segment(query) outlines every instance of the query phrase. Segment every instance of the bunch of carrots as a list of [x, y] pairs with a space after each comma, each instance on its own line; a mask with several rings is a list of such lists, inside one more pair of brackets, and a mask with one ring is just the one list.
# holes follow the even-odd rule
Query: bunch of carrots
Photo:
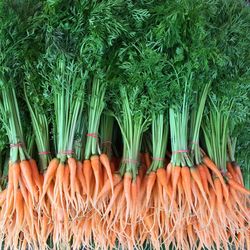
[[247, 53], [250, 42], [249, 35], [250, 29], [249, 24], [250, 12], [245, 3], [232, 0], [220, 0], [205, 2], [201, 0], [161, 1], [95, 1], [88, 3], [81, 1], [46, 1], [38, 4], [28, 0], [0, 3], [1, 18], [0, 23], [0, 172], [0, 246], [4, 249], [146, 249], [250, 249], [250, 208], [249, 171], [242, 168], [247, 161], [239, 161], [239, 150], [242, 146], [241, 140], [247, 127], [249, 108], [249, 67], [250, 59]]

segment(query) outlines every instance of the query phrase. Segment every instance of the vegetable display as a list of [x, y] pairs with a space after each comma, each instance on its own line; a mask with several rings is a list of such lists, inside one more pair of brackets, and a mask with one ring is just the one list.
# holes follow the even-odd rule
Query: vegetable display
[[51, 1], [12, 0], [0, 2], [0, 229], [0, 245], [2, 249], [200, 249], [250, 249], [250, 177], [249, 165], [250, 59], [249, 55], [250, 39], [250, 6], [243, 1], [227, 0], [129, 1], [119, 0], [97, 1], [66, 0]]

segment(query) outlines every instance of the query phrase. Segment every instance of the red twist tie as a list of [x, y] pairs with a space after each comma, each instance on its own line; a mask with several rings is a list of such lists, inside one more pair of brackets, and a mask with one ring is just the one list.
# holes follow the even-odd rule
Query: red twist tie
[[23, 143], [19, 143], [15, 144], [10, 144], [10, 148], [21, 147], [23, 146]]
[[186, 153], [190, 151], [188, 150], [176, 150], [178, 151], [173, 151], [172, 154], [182, 153]]
[[98, 137], [97, 133], [88, 133], [87, 136], [92, 137], [98, 139]]
[[155, 157], [151, 158], [155, 161], [165, 161], [165, 158]]
[[52, 153], [48, 151], [42, 151], [44, 152], [40, 152], [37, 154], [42, 155], [47, 155]]
[[138, 163], [138, 160], [128, 159], [123, 159], [122, 162], [125, 163], [134, 163], [134, 164]]
[[61, 151], [58, 153], [66, 155], [71, 154], [75, 153], [74, 152], [73, 150], [64, 150], [66, 151]]

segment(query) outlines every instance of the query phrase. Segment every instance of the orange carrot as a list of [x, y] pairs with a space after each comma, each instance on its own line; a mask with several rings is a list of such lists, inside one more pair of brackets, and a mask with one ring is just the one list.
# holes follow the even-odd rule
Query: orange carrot
[[170, 161], [166, 168], [166, 183], [168, 183], [169, 182], [171, 178], [172, 164]]
[[63, 185], [63, 190], [65, 198], [66, 205], [66, 209], [68, 210], [69, 202], [71, 202], [71, 198], [69, 193], [70, 179], [70, 172], [68, 163], [66, 163], [64, 168]]
[[[13, 186], [14, 200], [14, 207], [16, 206], [16, 202], [18, 186], [19, 180], [21, 174], [20, 163], [18, 162], [14, 162], [16, 163], [11, 164], [11, 174], [9, 174], [9, 178], [8, 187], [10, 188], [9, 190], [11, 193], [12, 189], [11, 187]], [[9, 197], [9, 194], [8, 193], [7, 198]]]
[[185, 166], [186, 167], [182, 167], [181, 170], [182, 184], [186, 198], [187, 201], [189, 206], [190, 211], [192, 206], [193, 206], [191, 186], [191, 175], [189, 167]]
[[229, 177], [228, 179], [228, 183], [230, 186], [230, 187], [239, 192], [246, 195], [250, 195], [250, 190], [247, 189], [240, 184], [236, 182], [236, 181], [231, 178], [233, 177]]
[[138, 196], [137, 185], [136, 180], [132, 180], [131, 187], [131, 197], [132, 209], [132, 213], [135, 217], [135, 209], [137, 205], [138, 201]]
[[18, 190], [16, 200], [17, 198], [16, 203], [16, 227], [19, 229], [17, 230], [21, 230], [24, 217], [24, 207], [23, 198], [20, 190]]
[[214, 172], [221, 182], [223, 188], [223, 192], [225, 196], [225, 197], [226, 202], [229, 196], [228, 188], [227, 187], [223, 177], [219, 170], [212, 160], [207, 156], [204, 156], [203, 158], [203, 162], [204, 162], [206, 166]]
[[29, 191], [32, 196], [32, 199], [35, 199], [35, 201], [38, 201], [38, 195], [35, 189], [35, 185], [32, 176], [32, 171], [31, 166], [28, 160], [24, 160], [20, 162], [20, 166], [22, 177], [24, 180], [27, 186], [28, 191]]
[[174, 199], [176, 194], [177, 188], [177, 186], [181, 172], [181, 167], [179, 166], [173, 166], [172, 170], [171, 174], [172, 173], [171, 177], [173, 190], [173, 195], [172, 200]]
[[104, 153], [100, 155], [100, 161], [101, 163], [104, 167], [108, 176], [109, 180], [111, 184], [111, 189], [113, 194], [113, 191], [114, 185], [113, 181], [111, 168], [109, 159], [107, 155], [108, 154], [104, 154]]
[[115, 187], [114, 190], [114, 192], [109, 202], [109, 204], [105, 212], [104, 217], [109, 213], [113, 206], [116, 200], [119, 196], [122, 190], [123, 186], [123, 182], [120, 181]]
[[54, 200], [55, 198], [54, 203], [57, 199], [58, 197], [58, 193], [59, 191], [59, 196], [62, 203], [63, 203], [63, 182], [65, 166], [64, 163], [60, 162], [57, 168], [56, 173], [55, 179], [54, 194]]
[[69, 159], [68, 157], [68, 162], [70, 177], [70, 187], [71, 195], [71, 199], [74, 199], [75, 193], [75, 186], [76, 178], [77, 164], [75, 159], [71, 157]]
[[214, 188], [214, 185], [212, 177], [208, 168], [205, 164], [201, 164], [206, 173], [207, 180], [208, 182], [211, 186], [212, 187]]
[[146, 207], [148, 204], [151, 196], [152, 190], [153, 189], [156, 179], [156, 173], [153, 171], [149, 173], [148, 176], [147, 180], [146, 193]]
[[57, 158], [55, 158], [51, 160], [47, 169], [44, 176], [43, 188], [43, 192], [40, 198], [40, 200], [42, 200], [46, 193], [48, 188], [49, 188], [50, 184], [56, 173], [57, 167], [58, 169], [59, 161]]
[[95, 179], [95, 185], [94, 196], [94, 200], [95, 202], [98, 195], [100, 187], [100, 167], [101, 169], [100, 163], [99, 156], [95, 155], [96, 156], [91, 156], [91, 164]]
[[90, 199], [91, 194], [90, 191], [91, 182], [92, 182], [93, 171], [92, 169], [90, 160], [84, 160], [83, 167], [83, 172], [85, 177], [86, 183], [86, 187], [87, 195]]
[[208, 206], [209, 208], [209, 204], [206, 196], [206, 193], [202, 184], [201, 178], [199, 172], [197, 168], [193, 167], [191, 169], [191, 175], [192, 177], [195, 181], [196, 182], [199, 189], [204, 199]]
[[197, 166], [197, 170], [198, 169], [202, 184], [203, 187], [205, 192], [209, 195], [208, 179], [206, 170], [205, 169], [204, 165], [200, 164]]
[[165, 169], [163, 168], [158, 168], [156, 174], [157, 174], [157, 178], [158, 178], [162, 186], [167, 189], [167, 185], [166, 178], [167, 174]]
[[83, 195], [84, 194], [87, 194], [86, 187], [86, 182], [85, 178], [83, 174], [83, 165], [81, 161], [77, 161], [77, 169], [76, 173], [77, 177], [80, 182], [82, 190]]
[[42, 184], [40, 176], [38, 169], [38, 167], [35, 160], [33, 159], [29, 159], [30, 164], [31, 166], [33, 178], [36, 185], [37, 186], [40, 193], [42, 192]]
[[214, 181], [215, 192], [217, 199], [218, 202], [217, 203], [219, 211], [218, 211], [220, 215], [223, 211], [222, 210], [224, 205], [223, 204], [223, 196], [222, 185], [219, 179], [220, 178], [215, 178]]
[[127, 207], [126, 218], [128, 219], [129, 212], [131, 208], [131, 189], [132, 175], [129, 173], [125, 173], [124, 177], [123, 178], [124, 188], [124, 192], [127, 205]]
[[25, 202], [27, 206], [29, 205], [28, 200], [28, 193], [26, 188], [23, 182], [22, 178], [20, 178], [19, 181], [20, 190], [21, 192]]
[[[99, 194], [98, 195], [97, 200], [101, 199], [99, 198], [104, 198], [108, 195], [110, 190], [111, 190], [111, 184], [109, 180], [110, 179], [108, 179], [102, 188]], [[114, 174], [112, 177], [113, 179], [112, 183], [113, 181], [114, 188], [121, 180], [121, 176], [118, 174]]]

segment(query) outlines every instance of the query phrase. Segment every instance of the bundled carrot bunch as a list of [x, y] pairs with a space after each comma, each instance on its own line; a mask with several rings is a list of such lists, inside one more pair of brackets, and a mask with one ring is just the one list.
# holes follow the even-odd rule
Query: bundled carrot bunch
[[248, 142], [237, 142], [237, 137], [242, 138], [248, 128], [249, 98], [249, 57], [247, 53], [249, 45], [249, 8], [242, 2], [218, 0], [210, 3], [199, 0], [135, 2], [119, 1], [86, 2], [82, 1], [52, 1], [35, 3], [27, 0], [1, 3], [0, 48], [1, 69], [0, 80], [0, 161], [1, 177], [0, 208], [0, 244], [3, 249], [80, 249], [85, 248], [108, 249], [161, 248], [186, 249], [250, 249], [250, 208], [249, 171], [240, 167], [238, 157], [243, 155], [238, 148], [246, 147]]

